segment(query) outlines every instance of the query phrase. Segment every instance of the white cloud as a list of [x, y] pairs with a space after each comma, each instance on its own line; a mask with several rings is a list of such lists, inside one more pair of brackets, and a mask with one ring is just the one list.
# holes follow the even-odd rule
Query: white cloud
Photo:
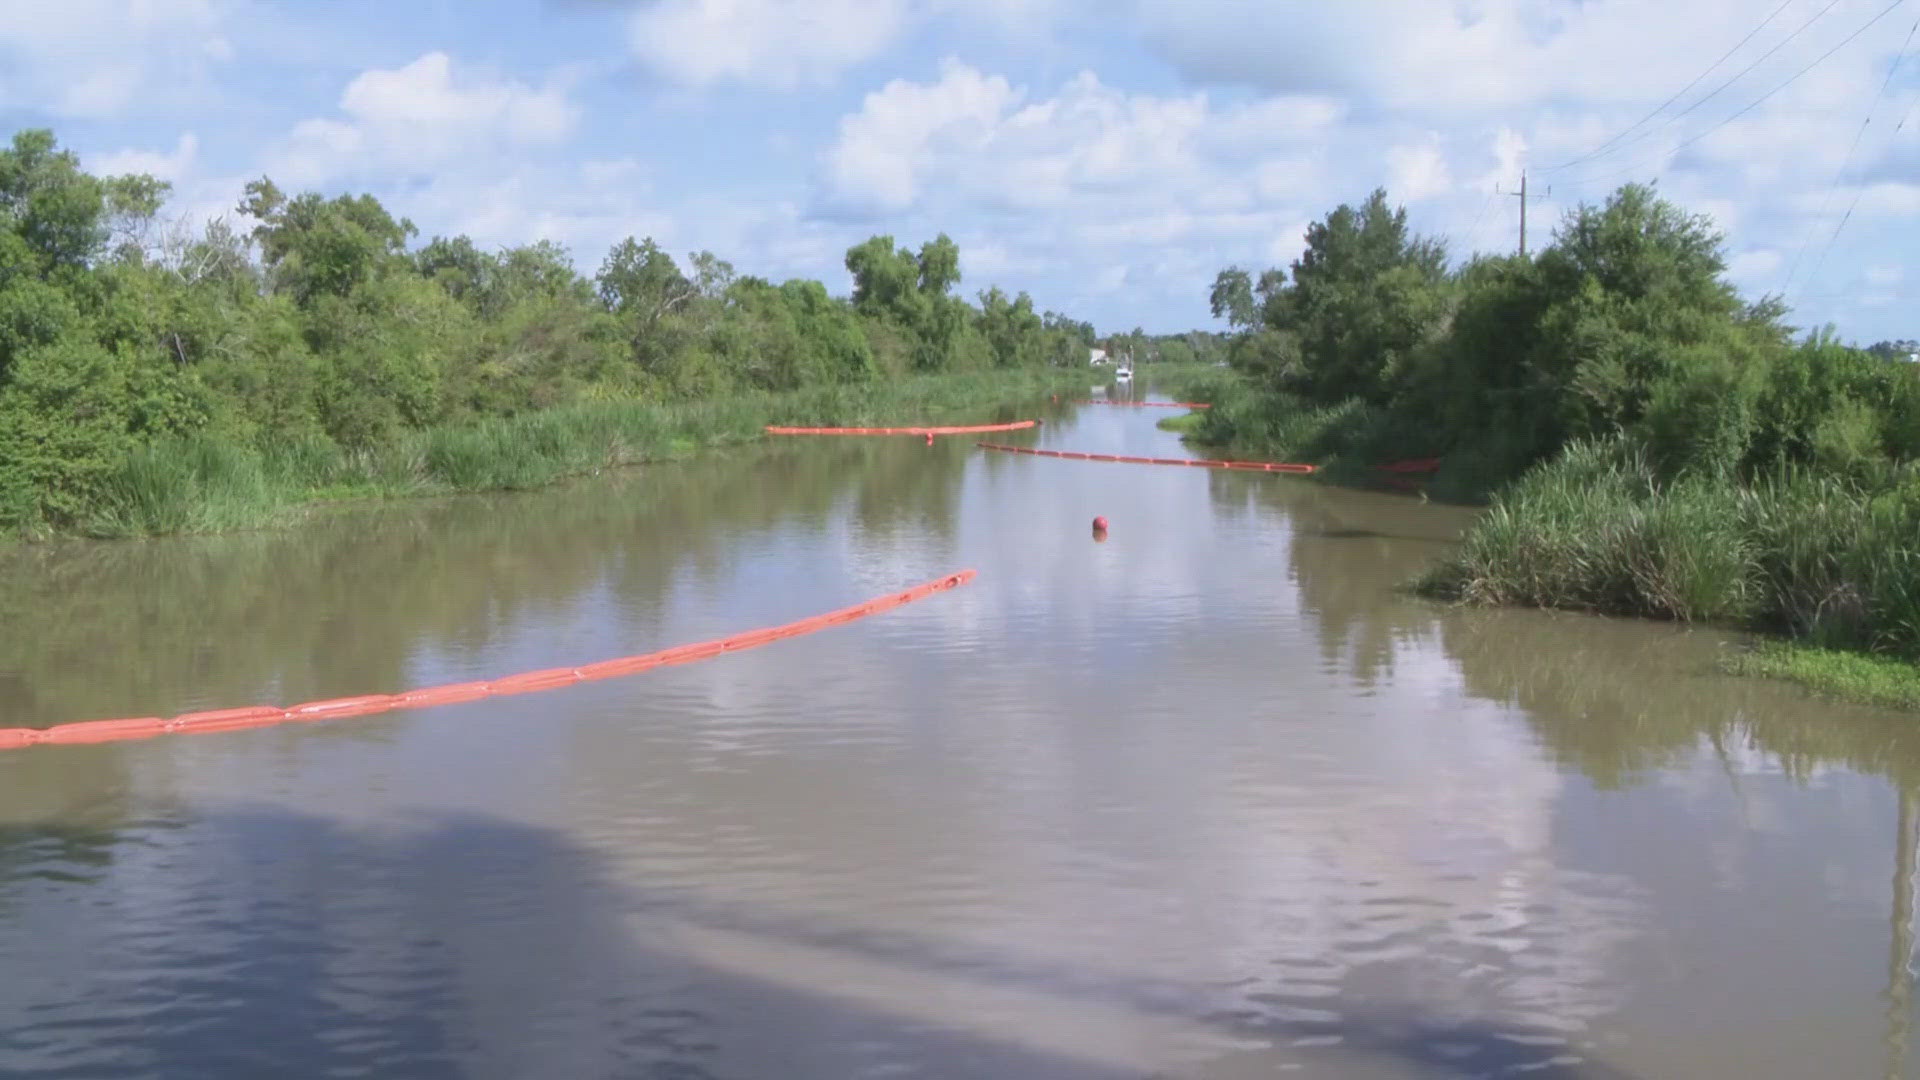
[[425, 232], [468, 235], [484, 247], [512, 246], [549, 238], [573, 251], [578, 268], [591, 275], [611, 244], [626, 236], [652, 236], [673, 251], [679, 243], [674, 216], [660, 210], [647, 181], [645, 167], [632, 159], [589, 163], [579, 169], [526, 166], [501, 179], [477, 183], [457, 177], [436, 181], [420, 202], [447, 209], [424, 217], [414, 214]]
[[57, 4], [16, 0], [0, 5], [0, 112], [46, 112], [61, 117], [100, 118], [178, 102], [184, 92], [202, 83], [212, 64], [232, 59], [235, 50], [222, 31], [228, 5], [210, 0], [141, 0], [132, 4], [110, 0], [70, 0]]
[[[1385, 2], [1368, 6], [1283, 4], [1265, 13], [1207, 0], [1190, 5], [1137, 0], [1131, 28], [1199, 80], [1255, 82], [1266, 92], [1218, 98], [1210, 91], [1138, 93], [1086, 72], [1049, 91], [1018, 84], [996, 70], [948, 59], [933, 80], [894, 80], [869, 93], [822, 156], [819, 204], [844, 214], [884, 216], [887, 230], [915, 236], [988, 216], [996, 228], [970, 230], [1001, 244], [989, 264], [1019, 269], [1038, 291], [1049, 281], [1070, 281], [1087, 297], [1132, 295], [1150, 305], [1200, 304], [1206, 278], [1226, 263], [1285, 265], [1301, 251], [1303, 225], [1383, 184], [1395, 204], [1413, 204], [1416, 230], [1453, 237], [1455, 251], [1512, 249], [1518, 238], [1518, 201], [1506, 196], [1529, 171], [1528, 247], [1538, 250], [1579, 201], [1597, 202], [1625, 180], [1659, 177], [1662, 195], [1711, 218], [1733, 244], [1733, 276], [1749, 290], [1772, 289], [1806, 229], [1828, 229], [1857, 189], [1863, 193], [1848, 229], [1920, 212], [1920, 189], [1889, 165], [1888, 121], [1852, 156], [1849, 175], [1885, 178], [1837, 192], [1827, 217], [1816, 213], [1855, 132], [1831, 112], [1870, 101], [1892, 46], [1845, 49], [1770, 102], [1677, 152], [1678, 144], [1712, 127], [1862, 23], [1860, 3], [1844, 0], [1799, 50], [1791, 48], [1701, 109], [1570, 169], [1546, 169], [1598, 147], [1699, 72], [1699, 44], [1734, 25], [1746, 30], [1759, 16], [1727, 0], [1686, 8], [1633, 0], [1576, 10], [1538, 0], [1486, 0], [1474, 22], [1444, 4]], [[1792, 12], [1695, 93], [1703, 93], [1798, 25]], [[1617, 79], [1620, 56], [1653, 73], [1647, 79]], [[1244, 53], [1261, 74], [1233, 75], [1234, 58]]]
[[[487, 244], [560, 238], [591, 264], [620, 236], [654, 234], [676, 251], [711, 247], [752, 273], [816, 275], [843, 289], [843, 250], [873, 231], [913, 244], [944, 230], [961, 242], [968, 292], [995, 283], [1096, 320], [1208, 325], [1204, 287], [1221, 265], [1283, 266], [1299, 253], [1305, 224], [1384, 185], [1418, 231], [1451, 237], [1454, 250], [1512, 250], [1519, 236], [1514, 185], [1529, 173], [1527, 247], [1543, 247], [1566, 209], [1657, 173], [1662, 196], [1712, 217], [1728, 237], [1732, 276], [1747, 291], [1779, 289], [1788, 269], [1814, 323], [1884, 294], [1911, 300], [1912, 280], [1863, 284], [1860, 268], [1901, 265], [1897, 236], [1920, 214], [1920, 123], [1893, 132], [1914, 91], [1905, 80], [1888, 92], [1852, 155], [1848, 150], [1906, 27], [1887, 20], [1755, 110], [1721, 123], [1863, 23], [1887, 0], [1843, 0], [1801, 37], [1786, 36], [1826, 0], [1797, 0], [1742, 52], [1690, 92], [1690, 101], [1781, 41], [1779, 52], [1707, 104], [1669, 125], [1658, 120], [1584, 164], [1550, 169], [1599, 147], [1673, 93], [1764, 15], [1742, 0], [1609, 0], [1605, 5], [1549, 0], [1369, 0], [1368, 5], [1246, 0], [817, 0], [648, 0], [611, 14], [601, 47], [662, 76], [653, 86], [583, 85], [578, 68], [487, 70], [438, 50], [428, 22], [397, 20], [383, 47], [412, 62], [352, 74], [350, 39], [298, 46], [325, 35], [230, 0], [78, 0], [72, 5], [0, 3], [0, 110], [154, 116], [152, 141], [128, 147], [125, 127], [60, 124], [97, 171], [147, 171], [176, 182], [175, 209], [231, 210], [244, 179], [266, 173], [288, 188], [370, 191], [429, 231], [468, 231]], [[206, 80], [235, 52], [256, 64], [293, 57], [280, 96]], [[629, 155], [723, 125], [751, 152], [728, 166], [716, 154], [650, 154], [644, 170]], [[1897, 304], [1857, 321], [1869, 338], [1901, 336]], [[212, 90], [248, 103], [237, 128], [211, 108]], [[789, 94], [713, 94], [718, 85], [781, 87]], [[962, 57], [920, 74], [928, 46]], [[846, 80], [869, 67], [908, 79]]]
[[1274, 232], [1264, 252], [1267, 264], [1279, 267], [1287, 266], [1305, 247], [1305, 235], [1312, 222], [1306, 218], [1301, 218]]
[[346, 86], [338, 105], [345, 118], [313, 118], [299, 121], [288, 140], [271, 158], [270, 174], [293, 185], [315, 184], [345, 173], [374, 173], [423, 168], [459, 160], [485, 160], [488, 153], [561, 143], [573, 133], [579, 111], [568, 99], [566, 73], [540, 88], [479, 73], [456, 72], [451, 58], [443, 52], [429, 52], [401, 69], [364, 71]]
[[628, 27], [633, 53], [650, 68], [674, 81], [696, 85], [732, 81], [789, 86], [822, 82], [883, 50], [905, 28], [909, 13], [907, 0], [656, 0], [636, 10]]
[[97, 175], [147, 174], [171, 183], [177, 183], [191, 174], [200, 147], [195, 133], [185, 132], [178, 138], [174, 150], [170, 153], [133, 149], [126, 149], [86, 160], [85, 166]]
[[1448, 191], [1452, 186], [1452, 178], [1443, 150], [1439, 133], [1432, 131], [1422, 143], [1412, 146], [1400, 146], [1389, 149], [1386, 154], [1390, 189], [1398, 198], [1410, 201], [1422, 200]]
[[1069, 5], [1068, 0], [646, 0], [632, 15], [626, 29], [631, 52], [644, 66], [673, 84], [700, 87], [726, 82], [786, 88], [825, 85], [847, 70], [880, 55], [910, 33], [940, 22], [969, 31], [991, 30], [1002, 39], [1031, 43], [1046, 33]]
[[1737, 281], [1757, 280], [1764, 276], [1774, 274], [1783, 267], [1785, 261], [1781, 252], [1770, 247], [1743, 251], [1729, 259], [1728, 274]]
[[[1381, 106], [1445, 113], [1459, 109], [1578, 104], [1584, 109], [1650, 107], [1700, 73], [1704, 56], [1714, 56], [1757, 24], [1762, 14], [1749, 0], [1618, 0], [1603, 4], [1569, 4], [1562, 0], [1479, 0], [1449, 5], [1426, 0], [1371, 0], [1363, 4], [1332, 4], [1311, 0], [1281, 0], [1255, 5], [1238, 0], [1135, 0], [1139, 28], [1151, 46], [1193, 78], [1288, 91], [1339, 91]], [[1746, 85], [1771, 86], [1886, 5], [1876, 0], [1843, 0], [1830, 15], [1807, 30], [1805, 48], [1786, 47], [1723, 96], [1731, 103], [1754, 97]], [[1796, 90], [1811, 105], [1854, 102], [1864, 79], [1856, 72], [1811, 73]], [[1773, 22], [1735, 59], [1700, 85], [1703, 94], [1791, 33], [1809, 12], [1795, 9]], [[1866, 55], [1891, 57], [1899, 47], [1899, 35], [1867, 35], [1859, 47]], [[1629, 59], [1634, 78], [1619, 77]]]
[[[950, 58], [942, 64], [940, 82], [928, 86], [897, 79], [867, 96], [860, 111], [841, 120], [839, 140], [826, 157], [829, 182], [837, 196], [870, 202], [885, 209], [901, 209], [915, 201], [920, 175], [943, 164], [942, 157], [983, 152], [998, 134], [1005, 111], [1024, 97], [1003, 78], [987, 76]], [[1043, 163], [1031, 179], [1044, 180], [1051, 167]]]
[[859, 111], [841, 119], [837, 141], [823, 154], [825, 194], [830, 200], [892, 213], [950, 196], [1019, 212], [1126, 203], [1151, 194], [1157, 208], [1153, 214], [1101, 215], [1103, 227], [1163, 241], [1185, 235], [1206, 216], [1240, 212], [1317, 167], [1315, 156], [1302, 142], [1331, 124], [1339, 112], [1322, 100], [1274, 101], [1219, 110], [1202, 94], [1167, 96], [1127, 93], [1086, 72], [1070, 79], [1054, 97], [1032, 101], [1027, 90], [949, 58], [931, 84], [897, 80], [866, 96]]
[[[962, 246], [967, 291], [992, 283], [1032, 292], [1041, 306], [1072, 311], [1126, 306], [1123, 318], [1137, 322], [1140, 304], [1151, 308], [1198, 298], [1221, 265], [1283, 265], [1299, 253], [1306, 221], [1317, 215], [1347, 169], [1334, 136], [1345, 113], [1337, 101], [1317, 95], [1216, 103], [1207, 93], [1130, 93], [1084, 71], [1046, 94], [949, 58], [931, 82], [895, 80], [866, 96], [859, 110], [843, 118], [835, 141], [822, 156], [817, 205], [833, 220], [872, 215], [873, 225], [908, 241], [945, 229], [960, 239], [975, 236], [996, 245], [990, 255], [978, 261]], [[1363, 198], [1371, 183], [1342, 195]]]
[[[1855, 216], [1910, 218], [1920, 214], [1920, 183], [1885, 182], [1872, 184], [1855, 190], [1859, 200], [1854, 208]], [[1840, 195], [1845, 196], [1848, 189], [1843, 189]]]

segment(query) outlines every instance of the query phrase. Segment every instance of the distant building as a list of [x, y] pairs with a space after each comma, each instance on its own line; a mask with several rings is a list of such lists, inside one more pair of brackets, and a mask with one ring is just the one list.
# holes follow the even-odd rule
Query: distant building
[[1108, 356], [1105, 350], [1093, 347], [1090, 351], [1090, 364], [1094, 366], [1102, 366], [1108, 363]]

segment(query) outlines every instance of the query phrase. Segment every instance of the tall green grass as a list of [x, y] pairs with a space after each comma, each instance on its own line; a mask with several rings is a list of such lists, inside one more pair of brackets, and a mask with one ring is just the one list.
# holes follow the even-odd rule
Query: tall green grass
[[824, 386], [783, 394], [748, 394], [682, 403], [601, 400], [474, 423], [417, 430], [381, 447], [350, 452], [321, 437], [305, 437], [251, 447], [205, 436], [157, 440], [139, 447], [113, 472], [71, 531], [95, 538], [215, 532], [284, 524], [318, 501], [472, 491], [529, 489], [601, 470], [686, 457], [699, 451], [759, 440], [766, 425], [873, 426], [949, 422], [994, 422], [1031, 417], [1047, 395], [1085, 391], [1090, 376], [1083, 371], [1053, 369], [918, 377], [893, 382]]
[[1831, 474], [1785, 473], [1747, 485], [1696, 476], [1661, 484], [1645, 457], [1619, 442], [1575, 444], [1501, 493], [1464, 539], [1458, 552], [1430, 570], [1417, 586], [1428, 595], [1471, 602], [1568, 608], [1739, 626], [1783, 633], [1818, 647], [1854, 649], [1920, 660], [1920, 566], [1914, 545], [1920, 534], [1920, 485], [1907, 483], [1869, 488]]

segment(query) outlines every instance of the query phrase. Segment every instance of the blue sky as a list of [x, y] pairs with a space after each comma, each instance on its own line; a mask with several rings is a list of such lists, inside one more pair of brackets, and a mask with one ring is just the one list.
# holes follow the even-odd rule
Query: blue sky
[[[428, 235], [465, 232], [492, 246], [558, 239], [589, 274], [622, 236], [652, 236], [677, 253], [711, 249], [749, 274], [816, 277], [845, 292], [844, 249], [879, 231], [913, 246], [943, 230], [960, 242], [967, 293], [995, 283], [1107, 329], [1208, 327], [1207, 288], [1219, 267], [1284, 265], [1299, 253], [1305, 224], [1383, 184], [1420, 231], [1450, 236], [1455, 252], [1513, 247], [1518, 200], [1502, 195], [1529, 169], [1534, 247], [1567, 208], [1629, 179], [1657, 179], [1667, 197], [1714, 218], [1726, 234], [1733, 278], [1751, 295], [1784, 291], [1799, 326], [1831, 321], [1855, 341], [1920, 336], [1910, 255], [1920, 218], [1920, 57], [1894, 66], [1920, 15], [1920, 0], [1133, 0], [495, 0], [270, 4], [231, 0], [14, 0], [0, 7], [0, 116], [8, 129], [47, 125], [97, 171], [150, 171], [176, 184], [168, 221], [196, 226], [233, 208], [247, 179], [265, 174], [289, 188], [372, 192]], [[1697, 79], [1668, 109], [1633, 125]]]

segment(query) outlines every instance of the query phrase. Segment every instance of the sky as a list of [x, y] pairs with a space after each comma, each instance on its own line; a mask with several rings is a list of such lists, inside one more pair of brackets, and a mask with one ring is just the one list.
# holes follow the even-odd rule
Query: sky
[[1521, 170], [1528, 172], [1528, 245], [1537, 250], [1567, 210], [1642, 180], [1724, 232], [1731, 279], [1750, 297], [1782, 293], [1801, 328], [1831, 323], [1858, 343], [1920, 336], [1910, 253], [1920, 219], [1920, 59], [1910, 55], [1920, 0], [647, 0], [433, 0], [275, 4], [233, 0], [10, 0], [0, 6], [0, 119], [7, 131], [47, 126], [96, 173], [149, 172], [175, 185], [167, 221], [191, 228], [235, 209], [246, 181], [266, 174], [284, 189], [373, 194], [427, 237], [465, 233], [489, 247], [558, 240], [590, 274], [620, 238], [650, 236], [678, 255], [708, 249], [759, 277], [815, 277], [846, 293], [845, 249], [881, 232], [912, 248], [944, 231], [960, 245], [965, 294], [997, 285], [1109, 331], [1225, 329], [1207, 310], [1208, 289], [1219, 268], [1285, 266], [1302, 251], [1307, 224], [1383, 185], [1418, 232], [1447, 238], [1454, 254], [1512, 249], [1519, 241]]

